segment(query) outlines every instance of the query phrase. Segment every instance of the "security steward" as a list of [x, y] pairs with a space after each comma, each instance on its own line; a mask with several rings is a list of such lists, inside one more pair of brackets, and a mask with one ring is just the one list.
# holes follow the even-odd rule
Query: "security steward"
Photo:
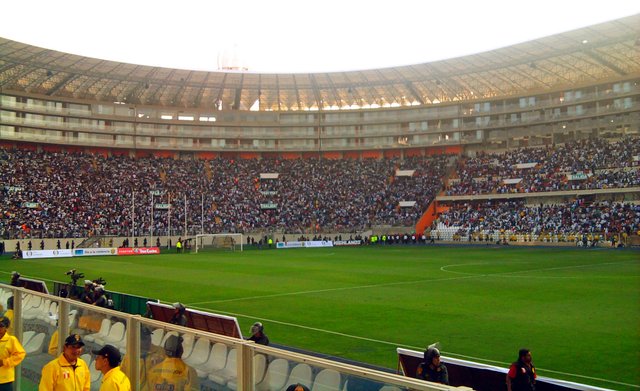
[[79, 334], [72, 334], [65, 339], [63, 349], [63, 353], [57, 358], [51, 361], [44, 366], [42, 370], [42, 376], [39, 385], [38, 391], [90, 391], [90, 371], [87, 363], [80, 358], [83, 352], [84, 344]]
[[121, 370], [120, 366], [121, 360], [121, 355], [118, 349], [111, 345], [108, 344], [98, 350], [93, 350], [92, 352], [96, 357], [94, 362], [96, 370], [102, 371], [103, 376], [100, 391], [131, 391], [131, 386], [130, 381], [127, 377]]
[[195, 389], [199, 389], [196, 373], [193, 368], [189, 367], [181, 358], [183, 354], [182, 338], [172, 334], [165, 342], [164, 348], [167, 358], [152, 368], [149, 374], [148, 385], [150, 390], [166, 391], [181, 391]]
[[[133, 357], [134, 360], [139, 360], [139, 374], [140, 390], [148, 390], [148, 376], [151, 372], [152, 368], [161, 362], [166, 358], [164, 349], [153, 344], [151, 340], [152, 331], [148, 328], [144, 326], [140, 328], [140, 353], [138, 357]], [[122, 361], [121, 368], [126, 375], [130, 375], [129, 371], [130, 367], [130, 355], [125, 355]]]
[[26, 353], [23, 347], [16, 337], [9, 334], [7, 330], [10, 325], [10, 320], [6, 316], [0, 317], [0, 391], [11, 391], [13, 388], [13, 383], [15, 380], [15, 367], [20, 364], [25, 357]]

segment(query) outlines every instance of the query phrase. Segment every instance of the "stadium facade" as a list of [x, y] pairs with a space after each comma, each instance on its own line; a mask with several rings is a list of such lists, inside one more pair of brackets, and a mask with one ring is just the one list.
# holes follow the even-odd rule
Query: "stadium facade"
[[0, 39], [0, 136], [3, 148], [29, 143], [48, 144], [41, 148], [111, 154], [211, 157], [278, 157], [369, 158], [398, 157], [555, 144], [574, 139], [637, 133], [639, 121], [640, 43], [640, 15], [636, 15], [488, 52], [424, 64], [383, 69], [334, 73], [268, 74], [229, 72], [206, 72], [135, 65], [78, 56]]

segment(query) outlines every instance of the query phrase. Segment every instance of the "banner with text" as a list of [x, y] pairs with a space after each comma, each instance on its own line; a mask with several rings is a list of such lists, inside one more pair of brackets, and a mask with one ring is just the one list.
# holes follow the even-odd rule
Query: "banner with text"
[[31, 250], [22, 252], [22, 256], [24, 259], [43, 258], [69, 257], [72, 257], [72, 250], [60, 249], [58, 250]]
[[288, 242], [278, 242], [276, 247], [279, 249], [294, 248], [308, 248], [329, 247], [333, 247], [333, 241], [290, 241]]
[[117, 255], [117, 248], [76, 248], [73, 252], [73, 257], [80, 256], [108, 256]]
[[358, 246], [362, 244], [360, 240], [350, 240], [342, 241], [338, 240], [340, 241], [335, 241], [334, 244], [336, 246]]
[[147, 255], [160, 254], [160, 247], [142, 247], [140, 248], [117, 248], [117, 256], [136, 255]]

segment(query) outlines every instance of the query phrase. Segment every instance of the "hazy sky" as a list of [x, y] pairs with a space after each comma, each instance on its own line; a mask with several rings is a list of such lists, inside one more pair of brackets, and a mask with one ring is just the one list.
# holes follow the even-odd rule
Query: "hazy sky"
[[312, 72], [369, 69], [426, 62], [489, 50], [633, 14], [640, 13], [640, 0], [547, 0], [525, 1], [511, 0], [455, 1], [433, 0], [410, 1], [350, 0], [323, 0], [319, 1], [291, 0], [248, 0], [242, 1], [188, 0], [174, 1], [120, 0], [98, 1], [76, 0], [47, 1], [37, 0], [1, 0], [0, 36], [34, 45], [86, 56], [132, 63], [198, 70], [218, 70], [219, 54], [239, 53], [240, 62], [254, 72]]

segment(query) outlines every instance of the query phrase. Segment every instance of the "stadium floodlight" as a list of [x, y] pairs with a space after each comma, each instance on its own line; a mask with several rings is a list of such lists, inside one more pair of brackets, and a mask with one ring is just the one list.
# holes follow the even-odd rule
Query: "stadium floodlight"
[[218, 251], [222, 250], [231, 251], [243, 251], [243, 246], [244, 236], [240, 233], [221, 233], [217, 234], [198, 234], [195, 238], [195, 253], [203, 251]]

